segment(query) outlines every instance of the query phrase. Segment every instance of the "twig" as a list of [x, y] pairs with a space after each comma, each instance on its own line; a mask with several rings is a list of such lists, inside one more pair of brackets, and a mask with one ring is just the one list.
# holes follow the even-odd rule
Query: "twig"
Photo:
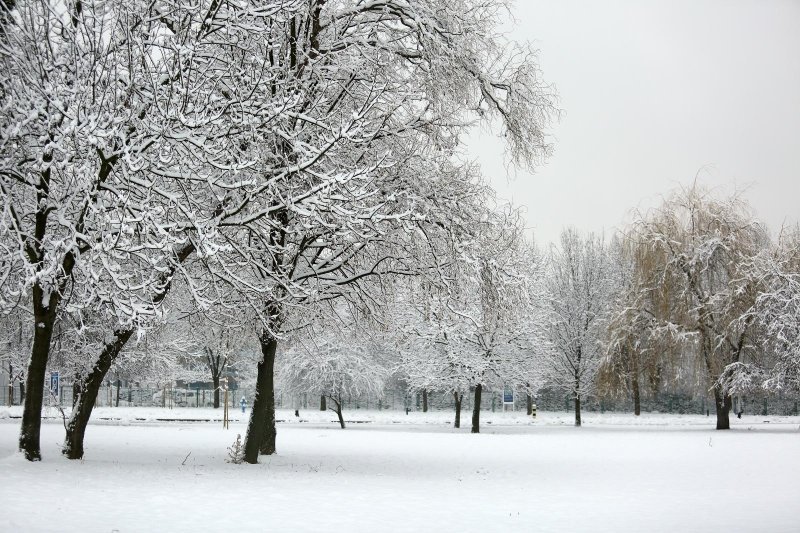
[[192, 452], [190, 451], [184, 459], [182, 463], [181, 464], [182, 466], [185, 465], [185, 464]]

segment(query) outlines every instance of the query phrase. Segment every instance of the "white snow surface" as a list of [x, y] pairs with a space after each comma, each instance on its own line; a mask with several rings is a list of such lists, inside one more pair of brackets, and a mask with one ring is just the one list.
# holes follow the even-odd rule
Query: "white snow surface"
[[[210, 531], [460, 531], [682, 531], [798, 531], [797, 518], [800, 507], [800, 417], [746, 416], [732, 421], [732, 431], [714, 431], [714, 416], [646, 414], [638, 418], [628, 414], [585, 414], [583, 428], [571, 427], [571, 413], [541, 413], [535, 422], [521, 413], [482, 413], [482, 434], [469, 434], [469, 412], [462, 413], [462, 429], [452, 429], [452, 413], [347, 411], [348, 429], [340, 430], [333, 414], [301, 409], [300, 419], [287, 409], [278, 411], [278, 454], [262, 457], [259, 465], [226, 464], [227, 448], [246, 428], [247, 419], [238, 410], [228, 431], [218, 422], [171, 422], [164, 419], [220, 419], [220, 409], [97, 408], [87, 432], [85, 459], [71, 462], [59, 454], [64, 432], [60, 419], [46, 419], [42, 427], [42, 463], [29, 463], [17, 452], [18, 418], [0, 419], [0, 531]], [[3, 415], [19, 416], [19, 408], [11, 407]]]

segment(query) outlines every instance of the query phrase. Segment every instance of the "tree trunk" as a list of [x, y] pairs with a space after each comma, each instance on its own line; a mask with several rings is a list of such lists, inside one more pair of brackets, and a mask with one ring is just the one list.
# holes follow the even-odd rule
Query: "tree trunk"
[[341, 429], [345, 429], [345, 422], [343, 418], [342, 409], [342, 401], [341, 397], [337, 399], [332, 396], [331, 399], [335, 404], [335, 408], [334, 410], [337, 415], [340, 425]]
[[105, 377], [113, 362], [133, 333], [133, 328], [115, 332], [116, 339], [111, 343], [106, 344], [98, 359], [89, 374], [78, 383], [78, 396], [71, 415], [66, 427], [66, 434], [61, 453], [69, 459], [81, 459], [84, 454], [84, 439], [87, 426], [98, 395]]
[[9, 362], [8, 373], [9, 376], [8, 381], [8, 392], [7, 405], [12, 407], [13, 403], [13, 384], [14, 380], [13, 375], [13, 365]]
[[265, 332], [260, 336], [262, 359], [258, 364], [256, 386], [244, 447], [244, 461], [255, 465], [258, 461], [259, 450], [266, 454], [275, 453], [275, 447], [274, 380], [274, 363], [277, 346], [277, 341], [272, 334]]
[[729, 394], [725, 393], [719, 385], [714, 387], [714, 394], [716, 410], [716, 416], [717, 420], [716, 427], [717, 430], [725, 430], [730, 429], [730, 422], [729, 415], [732, 405], [732, 398]]
[[326, 401], [326, 397], [325, 395], [321, 395], [320, 398], [320, 411], [326, 411], [327, 409]]
[[[115, 340], [105, 345], [92, 370], [85, 378], [79, 380], [76, 375], [77, 389], [77, 399], [75, 395], [76, 389], [73, 385], [73, 412], [67, 424], [65, 441], [61, 452], [69, 459], [79, 459], [83, 457], [83, 448], [85, 431], [104, 379], [112, 364], [134, 332], [133, 327], [119, 331], [114, 331]], [[164, 285], [153, 295], [152, 302], [157, 305], [165, 298], [171, 288], [171, 278], [177, 267], [173, 267], [170, 272], [162, 273], [160, 278]], [[194, 250], [194, 244], [190, 243], [185, 245], [175, 256], [179, 264], [186, 260]], [[166, 384], [162, 400], [162, 407], [166, 401]]]
[[21, 387], [21, 396], [24, 395], [22, 420], [20, 428], [19, 449], [29, 461], [41, 461], [40, 444], [40, 436], [41, 416], [45, 384], [45, 374], [48, 361], [55, 317], [55, 312], [59, 299], [55, 294], [50, 297], [49, 306], [44, 306], [42, 302], [42, 291], [38, 284], [33, 287], [33, 299], [35, 323], [32, 349], [26, 376], [26, 387]]
[[529, 394], [526, 394], [526, 412], [528, 416], [532, 416], [532, 410], [533, 402], [531, 394], [527, 393]]
[[21, 380], [20, 381], [19, 385], [20, 393], [20, 405], [24, 404], [24, 402], [26, 395], [25, 382]]
[[[271, 455], [276, 453], [276, 435], [277, 437], [276, 424], [275, 404], [274, 395], [274, 369], [273, 376], [270, 380], [269, 386], [269, 390], [267, 394], [267, 407], [265, 433], [264, 437], [261, 443], [259, 451], [260, 455]], [[274, 367], [274, 358], [273, 360], [273, 369]]]
[[640, 372], [639, 367], [639, 352], [629, 348], [627, 351], [631, 356], [633, 368], [632, 369], [632, 390], [634, 405], [634, 412], [635, 416], [640, 416], [641, 412], [640, 391], [640, 387], [639, 376]]
[[455, 406], [455, 415], [454, 428], [460, 428], [461, 410], [462, 406], [463, 394], [460, 395], [458, 392], [454, 392]]
[[213, 405], [216, 410], [220, 407], [220, 389], [219, 391], [220, 383], [220, 379], [219, 375], [212, 375], [212, 379], [214, 390], [214, 398]]
[[424, 389], [422, 392], [423, 412], [427, 412], [428, 410], [428, 395], [427, 390]]
[[475, 399], [473, 408], [472, 423], [471, 433], [479, 433], [480, 429], [480, 413], [481, 403], [482, 385], [478, 384], [475, 388]]
[[575, 427], [581, 427], [581, 404], [580, 393], [581, 389], [580, 372], [582, 356], [582, 351], [579, 345], [577, 352], [577, 363], [575, 367], [574, 382], [574, 395], [575, 417]]
[[121, 381], [118, 377], [116, 384], [117, 388], [116, 393], [115, 403], [115, 407], [119, 407], [120, 398], [121, 382]]

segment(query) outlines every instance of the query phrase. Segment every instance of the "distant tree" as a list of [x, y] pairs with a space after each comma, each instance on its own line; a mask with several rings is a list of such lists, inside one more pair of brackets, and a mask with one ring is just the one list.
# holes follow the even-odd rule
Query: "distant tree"
[[460, 408], [464, 393], [473, 390], [475, 395], [472, 423], [472, 433], [480, 432], [480, 404], [484, 387], [510, 385], [526, 391], [533, 381], [537, 338], [532, 271], [539, 266], [530, 244], [524, 240], [522, 220], [518, 211], [505, 209], [496, 211], [484, 211], [483, 221], [478, 224], [472, 242], [459, 248], [460, 260], [452, 260], [447, 282], [438, 290], [430, 286], [420, 287], [406, 298], [405, 306], [416, 312], [405, 315], [407, 323], [403, 324], [402, 366], [409, 382], [416, 389], [440, 390], [454, 395], [456, 410], [455, 428], [460, 425]]
[[611, 309], [605, 321], [605, 334], [601, 336], [604, 349], [604, 356], [598, 376], [599, 394], [607, 396], [631, 395], [636, 416], [640, 416], [642, 397], [647, 392], [656, 397], [666, 379], [676, 380], [682, 374], [680, 361], [681, 351], [680, 343], [676, 343], [669, 329], [657, 328], [652, 309], [658, 308], [663, 317], [679, 306], [671, 300], [674, 296], [666, 285], [659, 290], [648, 290], [642, 284], [642, 280], [634, 276], [636, 264], [641, 269], [643, 265], [637, 262], [636, 252], [638, 248], [629, 235], [614, 238], [610, 246], [614, 293], [610, 299]]
[[286, 390], [311, 392], [327, 398], [331, 403], [329, 409], [336, 413], [341, 428], [345, 430], [345, 421], [343, 415], [343, 406], [345, 398], [367, 395], [377, 397], [382, 395], [384, 386], [389, 376], [386, 348], [353, 324], [340, 330], [334, 329], [317, 333], [285, 351], [278, 358], [278, 371], [279, 381]]
[[697, 185], [672, 193], [657, 209], [636, 219], [631, 234], [636, 247], [634, 273], [639, 294], [637, 310], [651, 317], [652, 334], [671, 341], [677, 348], [674, 353], [693, 354], [703, 370], [704, 382], [714, 392], [717, 429], [730, 429], [729, 413], [732, 405], [731, 394], [719, 380], [725, 368], [759, 356], [754, 315], [747, 313], [756, 301], [761, 281], [751, 274], [752, 263], [768, 247], [769, 241], [766, 233], [750, 214], [748, 207], [736, 196], [718, 199]]
[[7, 402], [9, 406], [13, 404], [13, 391], [15, 382], [19, 382], [20, 394], [20, 403], [24, 403], [25, 389], [25, 372], [26, 364], [30, 351], [30, 340], [31, 336], [28, 330], [28, 322], [22, 314], [22, 309], [18, 308], [8, 314], [0, 314], [0, 372], [6, 372], [8, 376], [8, 392]]
[[192, 346], [186, 364], [193, 368], [201, 368], [202, 381], [208, 381], [209, 376], [214, 389], [213, 402], [214, 409], [220, 407], [220, 383], [227, 370], [250, 361], [241, 360], [242, 354], [251, 352], [255, 345], [250, 325], [239, 323], [237, 314], [226, 311], [222, 304], [208, 311], [196, 308], [190, 300], [183, 303], [189, 306], [190, 312], [184, 312], [175, 334], [182, 334], [189, 338]]
[[759, 290], [751, 309], [740, 318], [740, 322], [752, 321], [757, 333], [752, 342], [762, 346], [761, 357], [747, 361], [738, 361], [728, 364], [719, 378], [719, 383], [730, 394], [757, 391], [777, 392], [782, 391], [800, 391], [800, 347], [797, 342], [800, 337], [800, 228], [783, 232], [777, 247], [754, 258], [750, 265], [750, 277], [759, 280]]
[[614, 273], [608, 247], [601, 236], [593, 234], [582, 237], [574, 228], [562, 231], [560, 245], [552, 248], [545, 282], [546, 286], [549, 311], [547, 321], [548, 335], [551, 349], [547, 351], [546, 378], [549, 383], [569, 392], [574, 401], [575, 425], [581, 426], [581, 401], [595, 391], [597, 376], [603, 353], [600, 343], [604, 330], [604, 322], [614, 290]]

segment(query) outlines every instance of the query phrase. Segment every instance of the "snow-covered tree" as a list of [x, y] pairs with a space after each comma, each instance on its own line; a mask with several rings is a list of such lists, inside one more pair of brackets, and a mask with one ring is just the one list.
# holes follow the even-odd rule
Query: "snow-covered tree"
[[[224, 244], [217, 241], [219, 220], [232, 216], [257, 195], [235, 176], [252, 162], [245, 148], [254, 122], [268, 121], [285, 106], [265, 106], [261, 98], [250, 108], [255, 92], [245, 81], [268, 78], [265, 64], [243, 63], [249, 47], [264, 46], [263, 34], [281, 7], [256, 3], [222, 4], [213, 0], [189, 4], [178, 2], [86, 2], [68, 3], [31, 0], [18, 2], [5, 23], [15, 27], [0, 44], [0, 58], [8, 75], [3, 81], [0, 181], [3, 204], [0, 238], [10, 253], [3, 261], [2, 303], [14, 301], [22, 291], [29, 291], [36, 326], [27, 380], [34, 388], [24, 411], [19, 444], [30, 459], [37, 459], [41, 395], [55, 322], [60, 312], [80, 313], [83, 308], [107, 315], [109, 329], [88, 373], [81, 377], [77, 425], [86, 423], [99, 385], [129, 339], [156, 318], [174, 277], [185, 274], [182, 264], [196, 253], [207, 261]], [[194, 297], [204, 298], [187, 278]]]
[[730, 363], [721, 374], [719, 382], [727, 392], [736, 393], [761, 390], [772, 392], [800, 390], [800, 348], [797, 343], [800, 338], [800, 229], [785, 232], [774, 250], [765, 251], [751, 261], [750, 276], [759, 280], [758, 293], [751, 309], [739, 321], [752, 321], [756, 332], [752, 342], [761, 346], [758, 358]]
[[[136, 126], [143, 104], [140, 93], [130, 92], [130, 78], [141, 69], [127, 52], [139, 44], [130, 39], [136, 32], [127, 31], [122, 12], [110, 13], [94, 3], [61, 5], [44, 1], [19, 2], [6, 25], [14, 27], [0, 44], [0, 58], [4, 72], [0, 155], [0, 186], [2, 194], [2, 224], [14, 276], [3, 284], [4, 300], [29, 290], [34, 325], [32, 349], [27, 372], [27, 394], [20, 435], [20, 448], [31, 461], [39, 459], [39, 426], [45, 374], [56, 319], [73, 280], [90, 274], [82, 269], [85, 257], [92, 248], [103, 249], [105, 261], [97, 267], [113, 271], [119, 245], [130, 242], [126, 222], [131, 214], [130, 204], [139, 198], [128, 196], [131, 183], [115, 170], [120, 162], [137, 155], [144, 142]], [[70, 301], [81, 302], [82, 293]]]
[[468, 394], [475, 381], [475, 374], [469, 366], [469, 361], [463, 357], [455, 336], [451, 330], [452, 323], [459, 319], [448, 308], [447, 302], [448, 298], [446, 290], [431, 284], [418, 283], [407, 285], [395, 303], [395, 333], [401, 356], [401, 365], [399, 369], [412, 390], [437, 391], [453, 394], [455, 410], [454, 428], [460, 428], [461, 409], [464, 393]]
[[[227, 312], [221, 304], [206, 312], [195, 308], [182, 312], [175, 325], [177, 334], [185, 336], [191, 346], [188, 356], [183, 362], [197, 372], [196, 380], [211, 381], [214, 390], [213, 403], [214, 409], [220, 406], [220, 382], [227, 370], [253, 363], [246, 355], [254, 349], [254, 340], [250, 325], [239, 323], [235, 314]], [[191, 300], [184, 303], [192, 305]]]
[[574, 229], [565, 229], [561, 235], [560, 246], [552, 248], [546, 278], [547, 295], [549, 311], [547, 321], [548, 336], [550, 343], [545, 369], [548, 382], [561, 389], [568, 391], [574, 401], [576, 426], [581, 426], [581, 401], [595, 391], [597, 376], [603, 353], [600, 343], [604, 330], [604, 321], [614, 289], [614, 274], [608, 248], [602, 236], [594, 234], [582, 236]]
[[[251, 273], [245, 276], [261, 287], [260, 309], [255, 298], [254, 307], [265, 322], [260, 336], [263, 354], [245, 447], [246, 462], [256, 462], [258, 449], [265, 454], [274, 452], [272, 367], [284, 320], [310, 302], [352, 293], [340, 289], [366, 277], [411, 270], [405, 259], [410, 240], [408, 232], [423, 212], [434, 211], [436, 198], [429, 193], [435, 183], [447, 191], [458, 188], [440, 181], [455, 174], [443, 171], [458, 138], [472, 117], [500, 116], [510, 140], [511, 155], [529, 164], [548, 151], [542, 131], [553, 109], [548, 89], [540, 82], [532, 55], [507, 56], [494, 37], [497, 2], [388, 2], [355, 4], [317, 1], [287, 6], [283, 19], [271, 26], [272, 51], [265, 57], [276, 73], [265, 97], [281, 100], [288, 109], [267, 128], [254, 130], [253, 149], [264, 144], [272, 147], [249, 176], [270, 201], [262, 205], [251, 204], [225, 223], [245, 228], [236, 240], [247, 239]], [[509, 61], [491, 61], [504, 55]]]
[[683, 374], [680, 359], [681, 343], [676, 343], [672, 335], [673, 331], [656, 327], [651, 309], [659, 307], [664, 314], [677, 307], [670, 299], [674, 297], [665, 286], [657, 291], [646, 289], [635, 275], [635, 265], [641, 271], [643, 264], [637, 262], [637, 246], [628, 235], [614, 237], [610, 245], [610, 250], [614, 292], [611, 299], [611, 308], [605, 324], [606, 333], [602, 338], [605, 353], [598, 377], [598, 394], [612, 396], [629, 395], [633, 402], [635, 416], [641, 415], [641, 399], [646, 393], [656, 397], [665, 381], [676, 381]]
[[747, 313], [757, 299], [761, 280], [752, 274], [752, 263], [768, 247], [769, 241], [764, 229], [754, 220], [747, 206], [735, 196], [719, 200], [698, 185], [672, 193], [659, 208], [637, 219], [631, 232], [636, 248], [634, 276], [640, 297], [636, 306], [638, 311], [650, 316], [652, 333], [662, 339], [669, 338], [678, 349], [672, 352], [695, 356], [706, 385], [714, 394], [718, 429], [730, 429], [729, 414], [732, 404], [731, 396], [719, 379], [726, 366], [758, 358], [760, 350], [754, 340], [756, 333], [754, 315]]
[[19, 381], [21, 402], [24, 402], [25, 390], [25, 368], [30, 352], [30, 343], [29, 322], [22, 313], [22, 309], [18, 308], [8, 314], [0, 314], [0, 371], [8, 374], [8, 405], [12, 405], [14, 383]]
[[405, 305], [415, 311], [412, 315], [406, 310], [406, 324], [402, 325], [402, 348], [404, 373], [413, 387], [453, 393], [456, 401], [456, 428], [460, 423], [460, 408], [464, 393], [473, 389], [475, 396], [472, 424], [472, 433], [480, 431], [480, 401], [484, 387], [516, 386], [519, 390], [530, 390], [536, 381], [535, 354], [539, 348], [532, 273], [540, 266], [531, 246], [524, 239], [524, 229], [518, 212], [512, 210], [484, 211], [484, 220], [475, 227], [472, 243], [460, 248], [459, 257], [453, 257], [445, 284], [440, 287], [420, 287], [406, 297]]
[[345, 426], [342, 408], [345, 398], [365, 396], [378, 397], [382, 395], [385, 384], [389, 377], [389, 346], [379, 341], [351, 317], [343, 328], [331, 327], [309, 336], [304, 336], [302, 343], [296, 343], [278, 356], [278, 379], [284, 389], [290, 391], [300, 391], [326, 397], [329, 401], [327, 408], [336, 413], [342, 430]]
[[[7, 75], [3, 79], [0, 148], [0, 209], [3, 245], [9, 252], [3, 263], [12, 274], [0, 286], [3, 303], [16, 299], [21, 292], [29, 295], [34, 327], [27, 377], [28, 391], [20, 434], [20, 447], [31, 461], [39, 458], [39, 427], [45, 372], [50, 354], [55, 324], [61, 312], [81, 313], [83, 309], [106, 315], [112, 330], [102, 351], [94, 356], [97, 370], [83, 389], [90, 395], [107, 370], [106, 361], [112, 361], [146, 316], [153, 316], [175, 270], [202, 238], [188, 243], [180, 219], [187, 211], [184, 195], [192, 186], [175, 187], [177, 175], [171, 173], [179, 147], [191, 144], [187, 131], [199, 131], [210, 122], [186, 109], [210, 95], [204, 80], [179, 76], [185, 55], [183, 45], [169, 47], [169, 22], [159, 15], [161, 6], [145, 2], [56, 2], [32, 0], [17, 2], [4, 24], [13, 28], [0, 43], [0, 60]], [[179, 161], [185, 172], [193, 169], [191, 159]], [[175, 98], [185, 89], [192, 89], [184, 99]]]

